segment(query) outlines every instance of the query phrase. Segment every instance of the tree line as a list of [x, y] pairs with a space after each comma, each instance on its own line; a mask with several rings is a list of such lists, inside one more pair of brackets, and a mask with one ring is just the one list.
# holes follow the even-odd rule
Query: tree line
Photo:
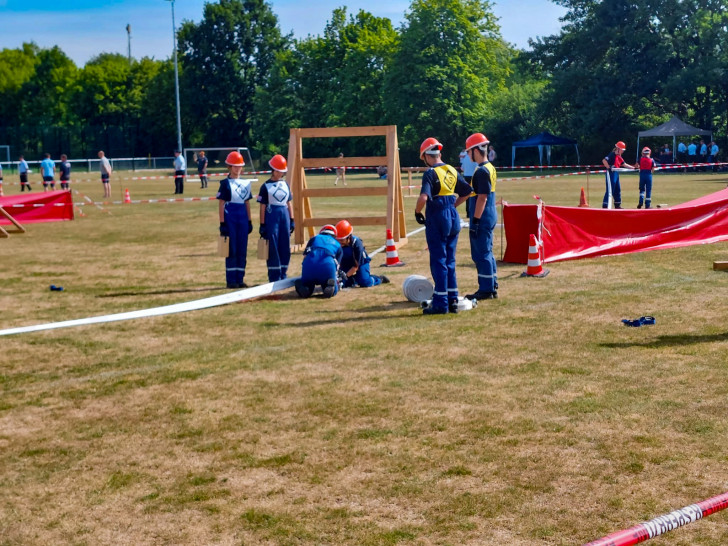
[[[512, 142], [544, 130], [578, 140], [585, 160], [598, 160], [618, 140], [635, 141], [637, 131], [659, 124], [675, 114], [691, 124], [714, 131], [724, 146], [728, 117], [728, 0], [553, 0], [568, 9], [561, 33], [532, 41], [528, 50], [519, 50], [505, 41], [488, 0], [413, 0], [398, 29], [390, 21], [363, 10], [351, 15], [345, 8], [335, 9], [321, 34], [300, 39], [281, 33], [276, 14], [265, 0], [222, 0], [206, 3], [200, 23], [184, 21], [177, 32], [183, 142], [185, 146], [247, 146], [262, 156], [286, 152], [290, 128], [397, 124], [403, 165], [417, 165], [419, 142], [431, 135], [443, 142], [448, 159], [455, 161], [467, 134], [483, 131], [505, 156]], [[86, 158], [103, 148], [112, 156], [169, 155], [177, 144], [172, 60], [131, 59], [119, 54], [101, 53], [79, 68], [57, 47], [42, 49], [32, 43], [0, 52], [0, 144], [11, 144], [13, 153], [67, 155]], [[320, 139], [307, 144], [307, 155], [363, 155], [383, 152], [383, 141]]]

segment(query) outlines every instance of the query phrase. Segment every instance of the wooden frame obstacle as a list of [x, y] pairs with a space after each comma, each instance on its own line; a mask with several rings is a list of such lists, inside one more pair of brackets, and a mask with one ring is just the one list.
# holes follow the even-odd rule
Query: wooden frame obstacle
[[10, 233], [25, 233], [26, 229], [11, 215], [0, 205], [0, 213], [8, 219], [11, 223], [15, 225], [15, 229], [11, 229], [7, 230], [0, 226], [0, 238], [8, 238]]
[[[353, 225], [382, 225], [391, 230], [396, 247], [403, 246], [407, 242], [396, 125], [385, 126], [314, 128], [291, 128], [288, 155], [288, 181], [293, 194], [294, 215], [296, 222], [294, 233], [294, 248], [298, 248], [305, 243], [306, 229], [310, 238], [314, 236], [317, 228], [328, 223], [335, 224], [343, 218], [333, 217], [314, 217], [310, 198], [317, 197], [363, 196], [387, 195], [387, 210], [384, 216], [364, 216], [347, 218]], [[372, 136], [386, 136], [386, 156], [354, 157], [304, 158], [303, 153], [303, 138], [316, 138], [368, 137]], [[387, 186], [320, 188], [307, 188], [305, 168], [368, 167], [377, 167], [383, 165], [387, 165]]]

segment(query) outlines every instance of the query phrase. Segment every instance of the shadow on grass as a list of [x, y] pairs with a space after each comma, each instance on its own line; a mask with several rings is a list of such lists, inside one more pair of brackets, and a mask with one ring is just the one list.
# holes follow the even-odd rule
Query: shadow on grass
[[408, 309], [417, 310], [421, 312], [420, 304], [407, 301], [400, 301], [398, 302], [389, 302], [386, 304], [372, 306], [360, 308], [355, 309], [358, 312], [374, 312], [386, 310], [403, 310]]
[[[328, 325], [341, 325], [346, 323], [365, 322], [380, 320], [387, 320], [418, 317], [419, 320], [428, 320], [426, 319], [419, 319], [422, 315], [421, 310], [415, 309], [413, 313], [406, 313], [392, 314], [390, 313], [378, 315], [369, 315], [344, 319], [340, 317], [336, 318], [317, 320], [292, 322], [288, 323], [284, 322], [276, 323], [275, 327], [308, 327]], [[445, 318], [450, 315], [444, 315]], [[444, 317], [442, 315], [438, 317]]]
[[217, 286], [215, 287], [208, 287], [196, 288], [180, 289], [154, 290], [144, 291], [146, 290], [111, 293], [98, 295], [99, 298], [106, 298], [130, 296], [149, 295], [159, 295], [181, 293], [206, 292], [226, 290], [230, 290], [222, 286]]
[[707, 343], [724, 341], [728, 341], [728, 332], [716, 334], [694, 335], [689, 334], [660, 336], [653, 340], [648, 340], [641, 342], [605, 343], [600, 344], [601, 347], [612, 348], [621, 348], [644, 347], [652, 348], [691, 345], [699, 343]]

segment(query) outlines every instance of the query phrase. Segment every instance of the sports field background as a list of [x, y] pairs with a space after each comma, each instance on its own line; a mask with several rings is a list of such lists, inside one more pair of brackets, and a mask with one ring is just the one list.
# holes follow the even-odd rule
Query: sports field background
[[[552, 264], [547, 279], [520, 278], [524, 265], [499, 263], [499, 298], [457, 315], [426, 317], [402, 296], [401, 283], [410, 274], [430, 275], [425, 240], [421, 233], [398, 251], [407, 267], [384, 270], [382, 253], [373, 259], [373, 273], [387, 273], [393, 283], [370, 289], [345, 290], [333, 299], [298, 300], [293, 289], [266, 299], [170, 316], [5, 337], [0, 341], [0, 544], [578, 544], [728, 490], [725, 406], [728, 395], [727, 274], [711, 270], [713, 261], [728, 260], [726, 243]], [[84, 215], [71, 222], [28, 225], [28, 233], [0, 241], [2, 326], [6, 328], [141, 309], [224, 293], [224, 265], [214, 254], [218, 224], [216, 200], [81, 207]], [[536, 193], [549, 205], [577, 205], [585, 176], [498, 182], [497, 195], [513, 203], [530, 203]], [[676, 204], [726, 187], [727, 174], [709, 173], [656, 174], [652, 203]], [[719, 545], [728, 543], [728, 517], [721, 512], [650, 542], [675, 545]], [[114, 201], [128, 188], [132, 199], [173, 198], [173, 180], [119, 180], [145, 173], [117, 173], [111, 184]], [[313, 212], [323, 215], [382, 214], [385, 198], [313, 199]], [[458, 250], [458, 278], [462, 292], [475, 290], [475, 275], [465, 231]], [[256, 259], [257, 206], [252, 203], [256, 229], [250, 239], [247, 284], [266, 283], [265, 263]], [[380, 228], [353, 226], [371, 251], [385, 243]], [[622, 175], [623, 205], [637, 206], [637, 175]], [[100, 202], [102, 188], [95, 174], [72, 188]], [[589, 177], [589, 203], [599, 207], [604, 189], [602, 176]], [[204, 191], [191, 175], [184, 196], [215, 196], [216, 180]], [[620, 319], [655, 315], [655, 325], [628, 329]], [[346, 175], [350, 185], [385, 184], [370, 174]], [[307, 176], [311, 187], [333, 185], [334, 173]], [[404, 197], [409, 231], [414, 229], [414, 197]], [[289, 272], [299, 274], [301, 256], [295, 255]], [[5, 194], [19, 191], [7, 175]], [[49, 284], [64, 286], [64, 292], [49, 292]], [[495, 253], [499, 258], [501, 238], [497, 229]], [[520, 175], [502, 170], [501, 179]]]

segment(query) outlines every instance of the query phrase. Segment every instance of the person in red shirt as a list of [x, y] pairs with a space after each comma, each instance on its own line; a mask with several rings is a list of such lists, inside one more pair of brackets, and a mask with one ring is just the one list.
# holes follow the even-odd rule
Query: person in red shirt
[[639, 202], [637, 208], [641, 209], [644, 203], [645, 209], [651, 208], [651, 196], [653, 180], [653, 175], [656, 165], [654, 159], [650, 157], [651, 149], [645, 146], [642, 150], [642, 156], [639, 161], [638, 166], [640, 171], [639, 176]]
[[618, 169], [624, 166], [631, 169], [636, 168], [626, 163], [622, 157], [623, 152], [627, 149], [624, 141], [620, 141], [615, 144], [612, 152], [601, 161], [606, 169], [605, 177], [606, 179], [606, 190], [603, 201], [602, 208], [610, 208], [610, 198], [613, 198], [614, 208], [621, 209], [621, 188]]

